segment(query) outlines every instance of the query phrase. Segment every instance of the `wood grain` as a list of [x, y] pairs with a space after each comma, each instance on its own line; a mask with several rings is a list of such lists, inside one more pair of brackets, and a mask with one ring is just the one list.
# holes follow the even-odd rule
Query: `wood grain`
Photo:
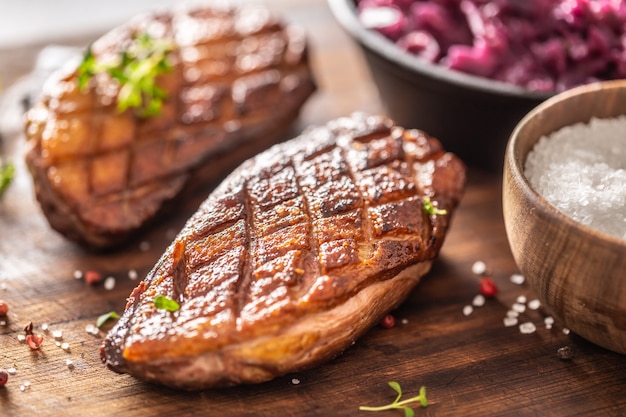
[[[171, 213], [147, 233], [116, 252], [96, 254], [82, 250], [50, 230], [33, 198], [31, 181], [20, 159], [23, 149], [20, 133], [13, 128], [16, 123], [2, 126], [10, 155], [18, 163], [16, 180], [0, 204], [0, 297], [11, 306], [7, 324], [0, 327], [0, 367], [18, 369], [0, 393], [1, 415], [130, 416], [162, 415], [277, 416], [337, 416], [370, 415], [357, 409], [359, 405], [381, 405], [392, 401], [395, 395], [386, 382], [398, 380], [407, 396], [417, 395], [420, 386], [426, 386], [430, 407], [416, 410], [416, 416], [558, 416], [587, 415], [620, 416], [626, 412], [626, 358], [591, 344], [572, 334], [564, 334], [558, 322], [550, 331], [543, 326], [543, 310], [525, 312], [519, 320], [536, 322], [537, 332], [523, 336], [517, 327], [504, 327], [503, 317], [519, 295], [535, 298], [527, 286], [511, 284], [509, 276], [518, 272], [507, 243], [502, 214], [500, 177], [471, 168], [467, 191], [434, 269], [395, 313], [397, 324], [393, 329], [374, 328], [336, 359], [311, 371], [290, 375], [264, 384], [193, 393], [160, 388], [108, 370], [99, 362], [98, 349], [104, 332], [95, 337], [84, 330], [106, 311], [122, 311], [127, 296], [138, 281], [129, 280], [128, 270], [136, 270], [140, 278], [150, 269], [174, 234], [216, 183], [197, 186]], [[334, 21], [323, 0], [271, 0], [266, 3], [307, 28], [312, 41], [313, 63], [321, 89], [306, 106], [295, 130], [358, 110], [383, 111], [360, 53]], [[479, 278], [470, 271], [476, 260], [486, 261], [500, 292], [467, 317], [462, 312], [478, 292]], [[75, 271], [93, 270], [116, 279], [115, 287], [108, 291], [101, 285], [91, 286], [73, 276]], [[30, 320], [45, 338], [43, 348], [34, 352], [16, 338]], [[63, 342], [70, 343], [69, 353], [55, 346], [52, 330], [63, 330]], [[556, 350], [567, 345], [575, 350], [572, 360], [560, 360]], [[41, 332], [41, 324], [49, 323], [50, 333]], [[374, 415], [403, 415], [399, 410]], [[65, 359], [72, 359], [75, 369], [67, 368]], [[25, 381], [30, 381], [30, 388], [19, 390]], [[12, 74], [15, 81], [24, 74]]]

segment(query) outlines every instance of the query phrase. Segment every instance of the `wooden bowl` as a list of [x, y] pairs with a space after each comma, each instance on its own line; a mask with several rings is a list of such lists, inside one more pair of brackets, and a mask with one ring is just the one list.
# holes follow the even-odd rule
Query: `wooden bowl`
[[505, 153], [503, 181], [503, 211], [508, 240], [518, 267], [545, 307], [568, 328], [582, 337], [596, 344], [626, 355], [626, 241], [602, 233], [583, 225], [560, 212], [535, 191], [524, 176], [524, 166], [527, 155], [541, 136], [549, 134], [565, 126], [588, 121], [593, 117], [608, 118], [626, 114], [626, 80], [601, 82], [579, 87], [554, 96], [538, 106], [522, 119], [513, 131]]

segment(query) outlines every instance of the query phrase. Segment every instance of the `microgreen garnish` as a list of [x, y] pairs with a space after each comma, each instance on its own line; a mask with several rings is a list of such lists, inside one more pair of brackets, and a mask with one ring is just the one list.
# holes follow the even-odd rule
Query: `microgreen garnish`
[[434, 206], [429, 197], [424, 197], [423, 202], [423, 208], [426, 214], [433, 215], [444, 215], [448, 212], [444, 209], [440, 209]]
[[159, 309], [163, 309], [172, 312], [177, 311], [181, 306], [174, 300], [167, 297], [163, 295], [157, 295], [154, 299], [154, 303], [155, 307]]
[[80, 90], [85, 90], [94, 76], [101, 73], [108, 73], [111, 78], [119, 82], [120, 88], [117, 98], [117, 105], [118, 111], [122, 112], [129, 108], [135, 108], [140, 117], [150, 117], [159, 113], [167, 96], [166, 92], [156, 84], [156, 78], [172, 70], [172, 66], [168, 59], [168, 54], [174, 50], [174, 45], [172, 41], [165, 39], [155, 39], [145, 33], [137, 33], [133, 38], [133, 43], [112, 62], [99, 62], [92, 50], [88, 48], [78, 69], [78, 85]]
[[96, 327], [99, 328], [107, 321], [110, 319], [118, 319], [121, 317], [114, 311], [112, 311], [99, 316], [96, 322]]
[[0, 196], [2, 196], [6, 190], [13, 179], [15, 174], [15, 166], [11, 163], [0, 163]]
[[400, 383], [393, 381], [387, 383], [397, 394], [397, 396], [393, 402], [387, 405], [374, 407], [364, 406], [360, 406], [358, 410], [365, 411], [381, 411], [395, 409], [403, 409], [404, 411], [405, 417], [414, 417], [414, 412], [412, 408], [407, 405], [414, 402], [419, 402], [422, 407], [428, 407], [428, 402], [426, 396], [426, 390], [424, 386], [420, 387], [419, 394], [420, 395], [407, 399], [401, 401], [402, 391]]

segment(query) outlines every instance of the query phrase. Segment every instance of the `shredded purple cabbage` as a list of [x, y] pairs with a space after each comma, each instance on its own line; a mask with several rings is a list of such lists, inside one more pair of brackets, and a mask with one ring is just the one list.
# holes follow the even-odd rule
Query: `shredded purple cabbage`
[[626, 78], [626, 2], [621, 0], [366, 0], [357, 0], [359, 17], [364, 26], [378, 31], [396, 43], [399, 47], [428, 61], [456, 70], [513, 84], [535, 91], [561, 91], [579, 85], [599, 80]]

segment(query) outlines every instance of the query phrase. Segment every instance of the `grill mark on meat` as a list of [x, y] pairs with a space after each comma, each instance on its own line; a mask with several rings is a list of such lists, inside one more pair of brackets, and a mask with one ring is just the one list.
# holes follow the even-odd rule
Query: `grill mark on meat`
[[187, 270], [186, 272], [187, 265], [185, 253], [186, 247], [186, 241], [183, 239], [175, 241], [173, 255], [173, 267], [172, 278], [173, 280], [175, 293], [179, 303], [185, 302], [184, 295], [188, 283]]
[[241, 274], [236, 283], [234, 291], [236, 295], [236, 311], [234, 312], [236, 323], [236, 329], [240, 330], [242, 328], [241, 313], [245, 305], [245, 299], [248, 289], [253, 278], [254, 265], [253, 262], [255, 258], [251, 255], [256, 251], [257, 241], [256, 236], [254, 235], [252, 210], [250, 206], [250, 201], [248, 189], [248, 180], [243, 183], [243, 197], [242, 202], [244, 209], [245, 229], [247, 233], [247, 238], [248, 246], [244, 248], [245, 254], [243, 258], [244, 262], [240, 269]]
[[[316, 236], [314, 224], [312, 222], [312, 215], [309, 201], [305, 194], [296, 172], [293, 160], [291, 160], [291, 167], [294, 171], [294, 176], [296, 184], [298, 190], [298, 194], [302, 196], [302, 205], [307, 221], [310, 225], [309, 232], [307, 236], [310, 247], [311, 253], [315, 254], [319, 253], [319, 245]], [[301, 291], [301, 288], [305, 274], [315, 274], [318, 270], [310, 270], [310, 268], [315, 266], [318, 264], [312, 262], [312, 256], [309, 254], [306, 259], [302, 259], [301, 263], [296, 271], [296, 283], [293, 288], [292, 296], [296, 296], [296, 292]], [[305, 261], [309, 259], [309, 263]]]

